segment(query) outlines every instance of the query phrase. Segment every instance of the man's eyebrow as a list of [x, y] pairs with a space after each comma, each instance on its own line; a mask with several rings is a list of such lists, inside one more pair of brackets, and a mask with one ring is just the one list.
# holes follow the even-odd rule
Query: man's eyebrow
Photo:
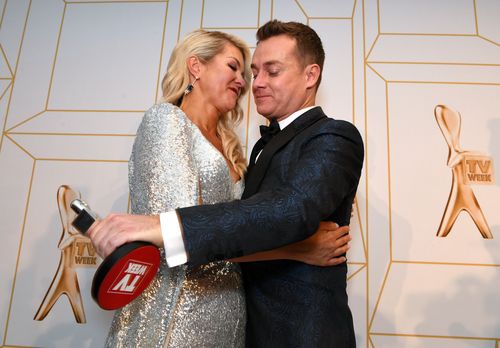
[[[272, 61], [268, 61], [263, 64], [265, 68], [266, 67], [267, 67], [275, 65], [282, 65], [282, 63], [280, 61], [276, 60], [270, 60]], [[252, 63], [251, 66], [252, 69], [256, 68], [255, 64]]]

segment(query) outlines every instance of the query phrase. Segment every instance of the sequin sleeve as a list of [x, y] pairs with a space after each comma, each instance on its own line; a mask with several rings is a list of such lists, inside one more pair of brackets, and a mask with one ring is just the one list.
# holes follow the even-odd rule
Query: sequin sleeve
[[185, 115], [180, 109], [170, 104], [155, 105], [146, 112], [139, 127], [133, 147], [129, 165], [129, 182], [131, 198], [132, 212], [139, 214], [157, 214], [180, 207], [195, 205], [197, 201], [198, 183], [195, 165], [192, 156], [192, 128]]

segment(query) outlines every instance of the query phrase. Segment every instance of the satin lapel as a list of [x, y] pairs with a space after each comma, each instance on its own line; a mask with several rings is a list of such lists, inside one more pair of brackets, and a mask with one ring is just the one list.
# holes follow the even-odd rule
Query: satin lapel
[[283, 147], [297, 135], [321, 119], [327, 117], [319, 106], [308, 111], [299, 117], [274, 137], [271, 140], [262, 151], [256, 163], [246, 177], [245, 188], [242, 199], [248, 198], [257, 192], [263, 179], [271, 160], [276, 152]]

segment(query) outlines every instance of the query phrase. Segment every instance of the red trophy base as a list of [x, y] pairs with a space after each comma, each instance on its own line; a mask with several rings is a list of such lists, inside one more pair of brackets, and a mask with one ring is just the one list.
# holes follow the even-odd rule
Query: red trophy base
[[103, 261], [96, 271], [93, 279], [91, 292], [93, 298], [101, 308], [108, 310], [112, 310], [120, 308], [128, 304], [141, 294], [144, 289], [148, 286], [156, 274], [160, 263], [160, 253], [158, 248], [151, 243], [143, 242], [133, 242], [122, 245], [118, 248], [107, 257]]

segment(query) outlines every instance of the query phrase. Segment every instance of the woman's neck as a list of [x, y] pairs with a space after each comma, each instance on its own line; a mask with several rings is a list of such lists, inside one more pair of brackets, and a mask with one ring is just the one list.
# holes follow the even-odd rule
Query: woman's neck
[[180, 106], [181, 109], [187, 116], [198, 128], [206, 139], [219, 151], [226, 161], [233, 182], [237, 182], [241, 179], [234, 167], [234, 166], [225, 155], [223, 147], [222, 140], [217, 131], [217, 125], [220, 118], [220, 114], [216, 108], [212, 106], [201, 98], [194, 98], [194, 95], [190, 95], [189, 97], [184, 99]]
[[217, 136], [217, 124], [219, 120], [220, 116], [216, 109], [210, 106], [206, 103], [202, 101], [198, 101], [190, 96], [189, 100], [185, 100], [181, 103], [180, 107], [191, 121], [206, 135]]

